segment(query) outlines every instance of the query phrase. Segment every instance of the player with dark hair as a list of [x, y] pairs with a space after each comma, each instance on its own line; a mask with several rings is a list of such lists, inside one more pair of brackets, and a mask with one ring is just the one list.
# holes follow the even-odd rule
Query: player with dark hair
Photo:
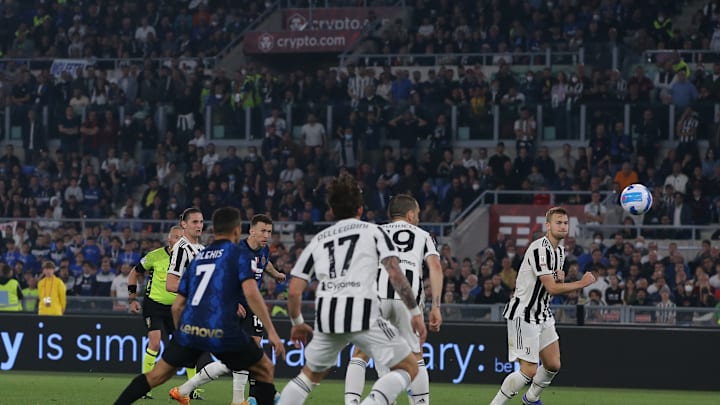
[[[530, 405], [541, 405], [540, 396], [543, 390], [550, 384], [560, 368], [560, 359], [559, 338], [555, 328], [555, 321], [549, 306], [551, 295], [565, 294], [585, 287], [595, 282], [595, 277], [587, 271], [581, 280], [564, 284], [565, 275], [563, 269], [565, 258], [564, 247], [559, 243], [568, 235], [569, 223], [567, 211], [561, 207], [554, 207], [546, 212], [546, 235], [530, 244], [527, 249], [517, 275], [516, 289], [502, 315], [507, 319], [509, 354], [509, 362], [519, 361], [520, 369], [508, 375], [504, 380], [500, 389], [492, 401], [490, 405], [504, 405], [514, 397], [526, 384], [533, 383], [522, 399], [522, 403]], [[542, 361], [542, 365], [538, 367], [538, 361]]]
[[[201, 243], [204, 217], [200, 209], [191, 207], [184, 210], [180, 216], [180, 225], [183, 229], [183, 236], [172, 246], [169, 265], [167, 273], [167, 278], [165, 286], [167, 291], [175, 293], [178, 291], [178, 287], [181, 277], [191, 261], [204, 247]], [[187, 377], [190, 379], [196, 375], [196, 370], [213, 361], [208, 354], [201, 357], [200, 361], [198, 365], [186, 368]], [[192, 396], [193, 399], [202, 399], [199, 395], [199, 391], [193, 391]]]
[[[260, 289], [262, 282], [263, 273], [266, 272], [277, 281], [282, 281], [286, 280], [286, 275], [276, 270], [270, 261], [268, 242], [272, 234], [272, 220], [268, 215], [258, 214], [251, 219], [251, 225], [248, 237], [240, 242], [241, 253], [245, 255]], [[220, 376], [230, 373], [230, 369], [220, 361], [216, 361], [205, 366], [196, 375], [181, 386], [171, 390], [170, 395], [176, 399], [189, 396], [192, 391], [201, 385], [216, 379]], [[233, 372], [233, 405], [241, 405], [245, 401], [244, 394], [249, 374], [247, 370]], [[249, 334], [260, 347], [264, 329], [263, 323], [257, 315], [248, 310], [243, 321]], [[250, 378], [250, 404], [255, 398], [255, 380]], [[238, 303], [242, 305], [246, 303]]]
[[[434, 239], [429, 233], [418, 227], [420, 211], [417, 201], [411, 195], [401, 194], [393, 197], [388, 205], [388, 213], [392, 222], [381, 226], [393, 241], [404, 273], [411, 286], [418, 305], [422, 306], [425, 301], [423, 286], [423, 261], [427, 264], [430, 277], [432, 297], [432, 308], [430, 314], [430, 331], [439, 331], [442, 320], [440, 309], [440, 300], [443, 283], [443, 276], [439, 256]], [[400, 299], [388, 277], [389, 273], [379, 269], [378, 278], [378, 293], [380, 294], [382, 315], [398, 328], [400, 334], [410, 346], [418, 365], [419, 373], [409, 386], [410, 404], [429, 404], [429, 377], [425, 365], [419, 339], [412, 329], [410, 313]], [[365, 383], [365, 374], [369, 356], [356, 347], [346, 372], [345, 387], [345, 405], [359, 404]], [[388, 371], [378, 364], [378, 375], [382, 377]]]
[[114, 404], [119, 405], [130, 404], [139, 398], [152, 387], [158, 386], [171, 378], [179, 368], [195, 364], [203, 352], [210, 352], [233, 371], [250, 370], [256, 377], [256, 397], [259, 405], [272, 405], [275, 392], [273, 381], [274, 365], [247, 333], [237, 314], [234, 304], [245, 301], [263, 323], [268, 333], [268, 339], [279, 357], [284, 358], [285, 349], [271, 321], [267, 308], [258, 288], [247, 255], [243, 255], [238, 244], [241, 237], [241, 224], [239, 210], [228, 207], [216, 210], [213, 215], [214, 242], [192, 260], [178, 287], [178, 294], [172, 306], [173, 317], [177, 329], [160, 361], [149, 373], [137, 376], [121, 394]]
[[[363, 403], [364, 405], [392, 403], [401, 391], [405, 391], [418, 372], [418, 366], [409, 346], [394, 326], [381, 317], [376, 283], [377, 271], [373, 271], [381, 261], [394, 289], [410, 311], [412, 330], [424, 341], [426, 333], [422, 312], [416, 301], [412, 287], [399, 266], [396, 249], [387, 233], [377, 225], [360, 221], [363, 204], [362, 193], [355, 179], [349, 176], [342, 176], [332, 181], [328, 201], [337, 223], [316, 234], [302, 253], [292, 271], [288, 294], [288, 310], [292, 323], [291, 338], [297, 347], [307, 342], [309, 333], [314, 333], [313, 338], [305, 348], [305, 365], [300, 374], [287, 384], [280, 397], [279, 405], [295, 405], [304, 403], [310, 392], [336, 363], [338, 353], [350, 341], [380, 364], [392, 370], [377, 381]], [[304, 320], [301, 313], [301, 299], [303, 291], [314, 275], [319, 283], [316, 295], [315, 332]]]
[[[171, 306], [177, 293], [167, 291], [165, 286], [170, 259], [170, 252], [175, 243], [183, 236], [183, 228], [177, 224], [171, 228], [167, 236], [167, 245], [147, 253], [132, 269], [128, 278], [128, 290], [130, 302], [130, 312], [139, 313], [141, 308], [136, 298], [138, 285], [142, 285], [146, 272], [148, 276], [148, 281], [146, 285], [142, 308], [144, 322], [148, 331], [148, 343], [143, 360], [142, 368], [143, 372], [148, 372], [154, 367], [160, 348], [163, 330], [168, 337], [175, 330], [172, 317]], [[145, 397], [152, 398], [152, 393], [148, 392]]]

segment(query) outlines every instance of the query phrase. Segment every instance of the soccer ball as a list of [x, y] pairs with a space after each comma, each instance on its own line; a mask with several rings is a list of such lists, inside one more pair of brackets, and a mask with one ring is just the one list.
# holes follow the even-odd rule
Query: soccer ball
[[624, 210], [633, 215], [642, 215], [648, 212], [651, 207], [653, 198], [651, 193], [646, 186], [639, 184], [632, 184], [624, 189], [620, 198], [620, 203]]

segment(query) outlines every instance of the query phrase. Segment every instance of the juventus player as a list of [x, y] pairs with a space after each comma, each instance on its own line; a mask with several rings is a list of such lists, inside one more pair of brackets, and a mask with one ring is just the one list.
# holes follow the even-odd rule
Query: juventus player
[[[180, 217], [180, 225], [183, 229], [183, 235], [172, 247], [169, 267], [167, 272], [166, 289], [169, 292], [177, 293], [181, 277], [194, 258], [204, 247], [200, 242], [203, 229], [203, 214], [199, 209], [192, 207], [184, 210]], [[186, 370], [188, 379], [192, 379], [196, 374], [197, 369], [188, 367]], [[204, 365], [212, 361], [209, 355], [205, 355], [199, 360], [199, 365]], [[191, 398], [200, 400], [198, 392], [202, 390], [197, 390], [192, 392]]]
[[[421, 306], [424, 300], [422, 265], [426, 261], [429, 269], [432, 298], [432, 308], [430, 314], [430, 331], [438, 331], [442, 321], [440, 310], [440, 298], [442, 290], [443, 275], [435, 243], [429, 233], [418, 227], [420, 209], [418, 203], [412, 196], [401, 194], [392, 198], [388, 206], [388, 213], [392, 222], [381, 226], [391, 238], [398, 252], [400, 265], [412, 287], [416, 302]], [[405, 338], [415, 356], [419, 370], [418, 375], [409, 386], [411, 404], [429, 404], [429, 377], [426, 369], [418, 336], [412, 331], [411, 317], [407, 309], [395, 292], [387, 272], [380, 270], [378, 276], [378, 286], [381, 302], [381, 314], [399, 329], [401, 337]], [[356, 347], [346, 373], [345, 386], [345, 405], [359, 405], [365, 382], [365, 372], [369, 356]], [[386, 370], [378, 369], [378, 373], [381, 377]]]
[[[565, 294], [585, 287], [593, 283], [596, 278], [588, 271], [580, 281], [563, 283], [565, 275], [562, 269], [565, 259], [564, 248], [558, 244], [568, 235], [569, 221], [567, 211], [561, 207], [554, 207], [546, 212], [546, 223], [547, 235], [529, 244], [518, 273], [514, 295], [506, 306], [503, 314], [507, 321], [508, 330], [509, 362], [519, 360], [521, 369], [508, 375], [490, 405], [500, 405], [505, 404], [516, 395], [527, 383], [533, 383], [522, 399], [523, 404], [541, 405], [540, 396], [543, 390], [550, 384], [560, 368], [560, 349], [553, 316], [548, 304], [551, 295]], [[538, 360], [542, 360], [542, 365], [538, 368]]]
[[362, 193], [356, 181], [350, 175], [333, 179], [328, 201], [337, 223], [317, 234], [303, 251], [291, 273], [293, 277], [290, 282], [288, 294], [288, 311], [292, 322], [291, 339], [297, 347], [306, 343], [312, 328], [304, 322], [301, 312], [301, 295], [314, 274], [319, 282], [316, 294], [315, 336], [305, 348], [306, 363], [300, 374], [289, 382], [281, 393], [279, 405], [295, 405], [304, 403], [310, 392], [336, 363], [338, 353], [350, 341], [380, 364], [392, 370], [378, 380], [362, 404], [367, 405], [392, 403], [401, 391], [405, 391], [418, 372], [418, 366], [408, 344], [395, 327], [380, 316], [380, 304], [376, 286], [377, 266], [380, 261], [389, 275], [390, 283], [410, 311], [413, 331], [419, 335], [421, 344], [425, 339], [426, 331], [422, 313], [412, 288], [399, 266], [396, 249], [385, 231], [377, 225], [360, 221], [363, 206]]

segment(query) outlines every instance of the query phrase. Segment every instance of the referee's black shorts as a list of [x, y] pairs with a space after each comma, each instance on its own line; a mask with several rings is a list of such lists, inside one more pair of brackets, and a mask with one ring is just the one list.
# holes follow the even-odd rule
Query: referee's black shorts
[[145, 297], [143, 301], [143, 316], [147, 330], [152, 331], [157, 330], [164, 331], [170, 336], [175, 330], [171, 309], [171, 305], [166, 305], [158, 303], [147, 297]]
[[[233, 371], [247, 370], [252, 365], [260, 361], [264, 354], [261, 348], [253, 342], [250, 342], [238, 351], [212, 352], [215, 357]], [[204, 350], [180, 345], [176, 339], [172, 339], [169, 343], [162, 357], [168, 364], [176, 368], [189, 367], [195, 367], [199, 359], [205, 352]]]

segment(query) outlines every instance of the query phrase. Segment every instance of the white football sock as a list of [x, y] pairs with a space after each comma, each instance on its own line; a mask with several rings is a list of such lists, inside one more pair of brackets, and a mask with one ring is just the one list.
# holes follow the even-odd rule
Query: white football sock
[[233, 395], [232, 404], [241, 404], [245, 400], [244, 395], [245, 391], [245, 387], [248, 380], [249, 372], [245, 370], [236, 372], [234, 371], [232, 372], [233, 380]]
[[411, 381], [410, 376], [406, 371], [398, 369], [399, 370], [394, 370], [381, 378], [374, 384], [370, 393], [360, 405], [387, 405], [392, 404], [400, 393], [406, 390]]
[[535, 401], [539, 400], [542, 392], [546, 387], [550, 385], [553, 379], [556, 375], [557, 371], [554, 372], [546, 370], [542, 365], [540, 365], [532, 381], [532, 383], [526, 394], [526, 398], [530, 401]]
[[220, 361], [216, 361], [208, 364], [204, 367], [193, 377], [179, 387], [179, 393], [184, 396], [188, 396], [196, 388], [211, 381], [216, 379], [221, 376], [230, 373], [230, 369], [221, 362]]
[[294, 405], [303, 404], [314, 387], [314, 385], [309, 378], [302, 371], [298, 376], [294, 378], [285, 386], [280, 395], [280, 399], [277, 405]]
[[429, 376], [423, 359], [417, 362], [418, 366], [418, 373], [415, 378], [410, 384], [408, 390], [408, 394], [410, 398], [410, 404], [415, 405], [423, 404], [428, 405], [429, 403]]
[[367, 364], [362, 358], [354, 357], [350, 361], [347, 368], [345, 382], [345, 392], [344, 396], [345, 400], [345, 405], [356, 405], [360, 403], [365, 384], [365, 376]]
[[506, 377], [503, 382], [500, 389], [490, 404], [491, 405], [504, 405], [516, 395], [526, 385], [532, 380], [520, 371], [515, 371]]

